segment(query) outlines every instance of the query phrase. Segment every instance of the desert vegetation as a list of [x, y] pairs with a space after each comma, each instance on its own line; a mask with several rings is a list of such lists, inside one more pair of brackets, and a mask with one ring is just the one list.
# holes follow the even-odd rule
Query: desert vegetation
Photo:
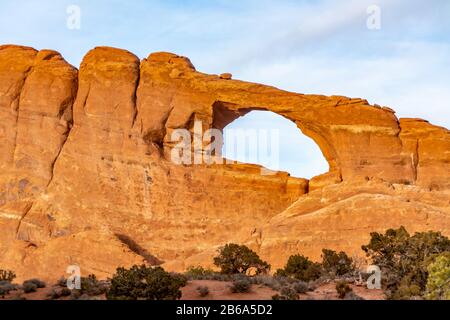
[[351, 288], [346, 281], [340, 281], [336, 283], [336, 290], [340, 299], [344, 299], [352, 290]]
[[426, 289], [426, 298], [430, 300], [450, 300], [450, 252], [446, 252], [435, 259], [427, 268], [428, 274], [427, 284]]
[[[450, 252], [450, 239], [437, 232], [426, 232], [416, 233], [411, 236], [403, 226], [399, 228], [387, 230], [384, 234], [376, 233], [371, 233], [371, 238], [369, 244], [362, 246], [371, 262], [381, 268], [383, 288], [388, 298], [397, 300], [431, 298], [431, 297], [442, 298], [441, 294], [427, 293], [427, 284], [429, 280], [430, 282], [428, 289], [433, 291], [437, 288], [432, 284], [436, 278], [436, 274], [445, 273], [445, 269], [448, 262], [446, 258]], [[448, 278], [438, 285], [440, 291], [448, 290], [450, 285]], [[428, 276], [431, 269], [431, 277]]]
[[46, 286], [45, 282], [42, 281], [38, 279], [30, 279], [32, 280], [27, 280], [23, 282], [22, 287], [23, 291], [26, 293], [36, 292], [38, 288], [45, 288]]
[[8, 270], [4, 270], [0, 269], [0, 281], [3, 282], [7, 282], [11, 283], [16, 277], [15, 273], [12, 271]]
[[243, 245], [233, 244], [227, 244], [219, 250], [218, 256], [214, 258], [214, 264], [221, 269], [221, 273], [226, 274], [246, 274], [250, 269], [254, 269], [257, 274], [267, 273], [270, 269], [271, 266], [266, 262], [261, 260], [259, 256], [253, 251], [247, 247]]
[[198, 288], [197, 286], [197, 291], [200, 297], [205, 297], [209, 295], [209, 288], [206, 286], [199, 286]]
[[[278, 300], [298, 300], [302, 298], [310, 298], [309, 293], [326, 284], [332, 287], [337, 298], [348, 300], [363, 300], [354, 290], [355, 285], [364, 286], [369, 275], [358, 269], [356, 262], [344, 252], [338, 252], [328, 249], [322, 249], [321, 261], [315, 262], [300, 253], [289, 256], [284, 267], [269, 275], [270, 265], [259, 257], [257, 253], [246, 246], [232, 243], [221, 247], [213, 260], [216, 270], [197, 266], [189, 267], [185, 273], [169, 273], [159, 266], [140, 265], [129, 268], [117, 268], [116, 272], [109, 280], [98, 280], [94, 274], [81, 278], [81, 288], [70, 290], [66, 285], [66, 279], [62, 278], [46, 295], [47, 299], [82, 299], [139, 300], [176, 300], [182, 298], [182, 290], [189, 282], [206, 280], [226, 282], [230, 294], [247, 294], [252, 292], [253, 288], [268, 287], [277, 293], [271, 299]], [[417, 299], [450, 300], [450, 239], [437, 232], [423, 232], [410, 235], [404, 227], [396, 229], [390, 229], [383, 233], [372, 232], [368, 244], [361, 246], [367, 257], [367, 262], [380, 267], [382, 289], [387, 299]], [[0, 298], [24, 299], [23, 294], [30, 294], [47, 287], [45, 283], [38, 279], [30, 279], [19, 285], [13, 283], [16, 276], [12, 270], [0, 270]], [[211, 295], [210, 288], [205, 285], [198, 285], [195, 290], [198, 297], [203, 298]]]
[[287, 262], [285, 268], [276, 270], [275, 276], [280, 277], [291, 277], [302, 281], [306, 281], [315, 280], [319, 278], [321, 274], [321, 267], [319, 263], [312, 262], [307, 258], [302, 255], [298, 254], [290, 257]]
[[4, 270], [0, 269], [0, 297], [3, 297], [8, 294], [12, 291], [17, 289], [19, 287], [16, 285], [12, 284], [12, 282], [16, 277], [15, 273], [9, 270]]
[[241, 279], [239, 280], [235, 280], [232, 285], [231, 288], [231, 292], [236, 293], [246, 293], [250, 292], [251, 288], [251, 282], [247, 279]]
[[112, 300], [176, 300], [181, 298], [181, 288], [187, 284], [187, 279], [180, 275], [173, 275], [167, 272], [162, 267], [148, 267], [143, 265], [141, 266], [134, 266], [130, 269], [118, 268], [115, 275], [111, 279], [111, 285], [106, 294], [107, 299]]

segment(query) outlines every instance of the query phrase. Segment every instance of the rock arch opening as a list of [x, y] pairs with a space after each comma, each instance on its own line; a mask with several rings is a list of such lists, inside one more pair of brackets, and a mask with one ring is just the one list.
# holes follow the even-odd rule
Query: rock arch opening
[[248, 109], [237, 114], [226, 122], [215, 128], [222, 129], [224, 138], [222, 152], [224, 158], [241, 162], [261, 165], [271, 170], [288, 172], [291, 176], [309, 179], [329, 171], [329, 165], [317, 144], [310, 138], [303, 134], [293, 121], [271, 111]]

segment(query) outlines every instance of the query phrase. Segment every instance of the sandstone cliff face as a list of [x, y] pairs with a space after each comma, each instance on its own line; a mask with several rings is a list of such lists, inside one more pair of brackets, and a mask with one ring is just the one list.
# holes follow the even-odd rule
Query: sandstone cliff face
[[[100, 47], [88, 52], [78, 72], [56, 52], [15, 46], [1, 46], [0, 51], [0, 230], [0, 266], [15, 269], [21, 278], [35, 276], [46, 278], [64, 273], [68, 264], [80, 264], [83, 272], [107, 276], [118, 266], [160, 260], [168, 269], [181, 270], [192, 264], [210, 264], [217, 247], [231, 241], [250, 245], [277, 267], [284, 263], [287, 256], [300, 251], [317, 259], [322, 248], [344, 249], [355, 254], [361, 254], [359, 248], [368, 238], [369, 232], [404, 225], [412, 231], [435, 229], [450, 235], [450, 132], [418, 119], [397, 119], [392, 109], [369, 105], [366, 100], [290, 93], [275, 88], [197, 72], [188, 59], [167, 53], [156, 53], [141, 61], [133, 54], [124, 50]], [[289, 119], [318, 144], [329, 164], [330, 172], [310, 180], [291, 178], [288, 174], [261, 175], [259, 166], [242, 164], [179, 166], [170, 161], [169, 154], [174, 145], [170, 138], [173, 130], [183, 128], [191, 130], [195, 120], [201, 120], [205, 128], [221, 129], [250, 110], [270, 110]]]

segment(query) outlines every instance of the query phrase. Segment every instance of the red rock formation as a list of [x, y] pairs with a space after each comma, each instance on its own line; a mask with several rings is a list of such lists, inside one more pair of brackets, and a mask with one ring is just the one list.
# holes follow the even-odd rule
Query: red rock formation
[[[188, 59], [168, 53], [156, 53], [141, 61], [130, 52], [111, 48], [96, 48], [86, 55], [78, 72], [56, 52], [15, 46], [1, 46], [0, 52], [0, 138], [2, 149], [0, 157], [0, 266], [13, 268], [23, 277], [64, 274], [66, 265], [78, 263], [85, 272], [108, 275], [119, 265], [131, 265], [146, 258], [124, 239], [123, 235], [163, 262], [168, 269], [181, 270], [190, 265], [210, 263], [217, 247], [231, 241], [245, 243], [256, 249], [275, 266], [281, 265], [289, 254], [300, 251], [316, 258], [323, 247], [346, 250], [357, 254], [371, 231], [404, 225], [411, 231], [433, 229], [450, 234], [450, 138], [448, 130], [434, 126], [422, 120], [397, 119], [392, 109], [368, 105], [366, 100], [291, 93], [267, 86], [234, 80], [228, 77], [198, 73]], [[204, 128], [222, 129], [234, 120], [252, 110], [270, 110], [296, 123], [300, 130], [318, 144], [329, 164], [330, 172], [310, 180], [291, 178], [286, 172], [262, 176], [260, 167], [246, 164], [180, 166], [171, 162], [169, 156], [174, 144], [171, 140], [172, 131], [182, 128], [190, 130], [196, 120], [202, 121]]]

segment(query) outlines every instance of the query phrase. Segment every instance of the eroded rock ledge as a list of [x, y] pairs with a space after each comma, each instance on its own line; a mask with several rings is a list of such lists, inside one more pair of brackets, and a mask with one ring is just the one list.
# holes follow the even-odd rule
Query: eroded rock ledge
[[[0, 264], [14, 268], [21, 277], [64, 273], [68, 264], [79, 263], [86, 272], [108, 275], [118, 265], [125, 265], [148, 259], [146, 252], [165, 262], [168, 268], [179, 270], [191, 264], [207, 264], [218, 246], [230, 241], [247, 243], [269, 259], [274, 266], [280, 265], [288, 254], [300, 250], [316, 258], [322, 247], [344, 248], [355, 253], [371, 231], [405, 225], [412, 231], [432, 229], [450, 233], [450, 135], [447, 129], [434, 126], [421, 119], [397, 119], [391, 108], [370, 105], [366, 100], [336, 96], [306, 95], [287, 92], [271, 87], [198, 72], [187, 58], [168, 53], [155, 53], [141, 61], [132, 53], [120, 49], [100, 47], [88, 52], [78, 70], [70, 65], [56, 52], [9, 45], [0, 47], [0, 201]], [[246, 165], [176, 166], [167, 159], [173, 144], [169, 139], [174, 129], [191, 129], [197, 119], [207, 128], [223, 129], [229, 123], [252, 110], [270, 110], [296, 123], [300, 130], [318, 144], [329, 164], [330, 171], [309, 181], [290, 177], [286, 172], [262, 177], [258, 166]], [[125, 235], [143, 250], [138, 250], [117, 235]]]

